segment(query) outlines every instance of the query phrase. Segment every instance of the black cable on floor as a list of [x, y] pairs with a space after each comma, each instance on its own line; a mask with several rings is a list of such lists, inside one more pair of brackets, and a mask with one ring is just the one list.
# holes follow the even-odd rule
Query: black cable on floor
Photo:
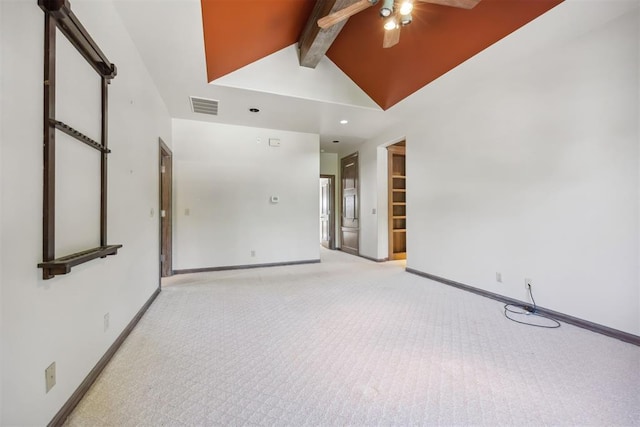
[[[506, 318], [514, 322], [527, 325], [544, 328], [558, 328], [562, 325], [558, 321], [550, 317], [537, 312], [537, 307], [532, 292], [531, 285], [528, 285], [529, 294], [533, 303], [533, 307], [528, 307], [520, 305], [510, 304], [504, 304], [504, 314]], [[553, 325], [544, 325], [520, 321], [513, 318], [508, 315], [508, 313], [521, 314], [540, 317], [551, 321]], [[520, 309], [519, 311], [513, 310], [514, 307]]]

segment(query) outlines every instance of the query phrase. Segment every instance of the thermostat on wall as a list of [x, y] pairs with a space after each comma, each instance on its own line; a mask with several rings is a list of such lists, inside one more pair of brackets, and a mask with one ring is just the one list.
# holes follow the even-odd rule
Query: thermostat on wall
[[279, 196], [271, 196], [270, 200], [271, 202], [271, 203], [275, 204], [279, 203]]
[[269, 140], [269, 146], [275, 147], [279, 147], [281, 143], [279, 139], [275, 139], [271, 138]]

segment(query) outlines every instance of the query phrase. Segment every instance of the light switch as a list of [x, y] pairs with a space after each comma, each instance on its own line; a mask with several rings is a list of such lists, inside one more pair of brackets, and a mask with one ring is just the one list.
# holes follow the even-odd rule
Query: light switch
[[281, 144], [280, 139], [276, 139], [270, 138], [269, 141], [269, 146], [276, 147], [280, 147]]
[[271, 196], [270, 200], [272, 204], [276, 204], [279, 203], [279, 196]]

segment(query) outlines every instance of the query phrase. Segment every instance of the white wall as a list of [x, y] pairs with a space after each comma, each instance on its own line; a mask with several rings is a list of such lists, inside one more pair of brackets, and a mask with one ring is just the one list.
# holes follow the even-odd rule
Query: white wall
[[[0, 272], [0, 423], [2, 422], [3, 416], [3, 386], [2, 381], [4, 369], [3, 368], [4, 339], [3, 326], [3, 314], [2, 303], [3, 299], [2, 292], [3, 287], [2, 283], [2, 275]], [[3, 102], [0, 102], [0, 178], [4, 177], [2, 171], [3, 169], [3, 147], [1, 142], [4, 138], [3, 129]], [[4, 68], [3, 53], [4, 49], [0, 49], [0, 94], [4, 94], [4, 87], [3, 72]], [[2, 224], [3, 208], [2, 186], [0, 182], [0, 224]], [[0, 228], [0, 255], [3, 251], [3, 247], [2, 228]], [[3, 21], [3, 3], [0, 1], [0, 25]]]
[[335, 186], [334, 197], [334, 213], [333, 211], [335, 228], [334, 233], [334, 239], [336, 248], [340, 248], [340, 192], [341, 188], [340, 167], [340, 161], [337, 153], [320, 153], [320, 174], [331, 175], [335, 175], [334, 188]]
[[337, 177], [339, 173], [339, 162], [337, 153], [320, 153], [320, 174], [333, 175]]
[[[158, 286], [158, 217], [149, 215], [158, 205], [158, 136], [171, 144], [170, 119], [161, 99], [111, 3], [75, 0], [72, 6], [75, 13], [111, 61], [118, 66], [118, 75], [109, 87], [109, 145], [112, 150], [109, 166], [109, 242], [124, 244], [118, 255], [93, 261], [74, 268], [70, 274], [45, 281], [41, 279], [42, 271], [36, 267], [42, 256], [42, 124], [43, 13], [35, 2], [3, 0], [1, 6], [0, 44], [3, 57], [1, 87], [2, 122], [1, 135], [1, 260], [0, 282], [2, 327], [2, 425], [43, 425], [48, 423]], [[57, 366], [57, 384], [49, 393], [45, 393], [44, 369], [54, 360]], [[74, 215], [74, 206], [58, 204], [57, 215]], [[110, 328], [103, 332], [103, 315], [110, 312]], [[81, 89], [72, 86], [67, 96], [82, 97]]]
[[[379, 147], [404, 134], [407, 139], [408, 267], [423, 271], [525, 301], [524, 278], [531, 278], [537, 303], [545, 307], [634, 334], [640, 334], [640, 291], [638, 265], [639, 230], [638, 31], [639, 24], [637, 2], [566, 2], [423, 89], [432, 95], [421, 107], [419, 114], [360, 148], [361, 159], [372, 157]], [[370, 191], [363, 191], [363, 205], [372, 203]], [[495, 283], [495, 272], [502, 272], [503, 284]], [[374, 227], [363, 223], [363, 229], [370, 230]]]
[[[319, 135], [313, 134], [173, 119], [175, 208], [174, 270], [314, 260], [319, 259], [318, 222], [319, 178]], [[269, 147], [269, 138], [281, 139], [281, 147]], [[270, 196], [278, 196], [280, 201], [276, 204], [270, 203]]]
[[359, 191], [360, 209], [359, 216], [360, 220], [359, 247], [359, 253], [364, 256], [376, 259], [386, 257], [378, 257], [377, 250], [377, 240], [380, 237], [377, 232], [377, 219], [381, 212], [378, 211], [378, 203], [377, 190], [378, 186], [377, 173], [377, 150], [364, 150], [359, 152], [358, 160], [359, 174]]

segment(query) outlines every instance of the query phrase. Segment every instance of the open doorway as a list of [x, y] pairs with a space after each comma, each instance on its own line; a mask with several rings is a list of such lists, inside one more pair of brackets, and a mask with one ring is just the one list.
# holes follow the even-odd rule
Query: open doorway
[[403, 141], [387, 147], [388, 153], [388, 205], [389, 243], [389, 260], [406, 259], [407, 208], [406, 199], [406, 143]]
[[172, 153], [168, 146], [159, 138], [159, 168], [160, 214], [160, 277], [167, 277], [173, 275], [172, 264]]
[[320, 175], [320, 199], [319, 203], [320, 207], [320, 242], [323, 247], [330, 249], [335, 249], [335, 225], [334, 220], [335, 216], [334, 211], [335, 177], [334, 175]]

